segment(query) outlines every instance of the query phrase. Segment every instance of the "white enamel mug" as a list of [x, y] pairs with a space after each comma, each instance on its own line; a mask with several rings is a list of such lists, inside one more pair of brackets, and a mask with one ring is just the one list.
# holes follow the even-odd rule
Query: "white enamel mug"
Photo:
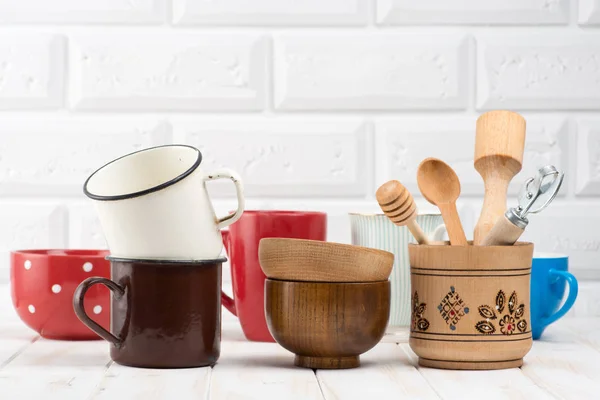
[[[198, 260], [215, 259], [219, 257], [223, 246], [220, 229], [232, 224], [240, 218], [244, 209], [243, 185], [238, 175], [233, 171], [226, 169], [206, 173], [201, 168], [202, 154], [198, 149], [185, 145], [165, 145], [146, 149], [129, 154], [108, 163], [89, 176], [84, 185], [84, 193], [94, 201], [107, 244], [113, 257], [122, 258], [175, 260]], [[236, 213], [217, 218], [206, 189], [206, 182], [214, 179], [231, 179], [236, 189], [238, 205]]]

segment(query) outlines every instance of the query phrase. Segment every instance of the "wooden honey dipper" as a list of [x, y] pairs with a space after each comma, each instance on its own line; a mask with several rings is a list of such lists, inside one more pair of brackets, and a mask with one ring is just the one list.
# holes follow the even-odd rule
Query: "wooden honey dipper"
[[419, 244], [429, 244], [428, 238], [416, 221], [417, 211], [414, 200], [410, 192], [397, 180], [391, 180], [379, 187], [376, 193], [377, 200], [384, 214], [397, 226], [402, 226], [406, 225]]

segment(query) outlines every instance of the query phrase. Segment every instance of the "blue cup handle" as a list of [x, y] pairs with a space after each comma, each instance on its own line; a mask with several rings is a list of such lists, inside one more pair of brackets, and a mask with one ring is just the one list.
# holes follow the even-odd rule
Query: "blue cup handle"
[[551, 276], [557, 276], [566, 280], [569, 286], [569, 293], [566, 300], [561, 308], [555, 313], [546, 319], [542, 320], [542, 324], [544, 327], [549, 325], [553, 323], [562, 317], [570, 310], [574, 303], [578, 294], [578, 283], [575, 277], [570, 273], [565, 271], [550, 269], [548, 274]]

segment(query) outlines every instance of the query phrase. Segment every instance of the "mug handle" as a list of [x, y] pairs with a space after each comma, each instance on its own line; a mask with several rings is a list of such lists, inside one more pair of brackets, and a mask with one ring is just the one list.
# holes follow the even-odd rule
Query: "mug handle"
[[237, 210], [233, 213], [217, 219], [217, 227], [219, 230], [234, 223], [240, 218], [243, 213], [245, 205], [242, 180], [237, 173], [232, 170], [226, 169], [221, 169], [203, 177], [203, 182], [220, 179], [229, 179], [235, 184], [238, 205]]
[[567, 298], [565, 302], [561, 308], [555, 313], [546, 319], [541, 321], [544, 327], [549, 325], [553, 323], [562, 317], [570, 310], [574, 303], [578, 294], [578, 283], [575, 277], [570, 272], [560, 270], [550, 269], [548, 274], [551, 276], [557, 276], [566, 280], [569, 286], [569, 293]]
[[444, 236], [447, 232], [446, 226], [444, 224], [440, 224], [434, 231], [432, 237], [433, 235], [433, 241], [443, 241], [444, 237]]
[[87, 315], [84, 308], [84, 297], [88, 290], [95, 284], [102, 284], [108, 288], [118, 299], [125, 294], [124, 288], [113, 281], [102, 277], [90, 277], [86, 279], [79, 285], [74, 293], [73, 300], [73, 304], [74, 310], [78, 318], [89, 328], [103, 338], [117, 347], [121, 346], [123, 341], [105, 329]]
[[[237, 316], [237, 312], [234, 299], [230, 297], [225, 293], [221, 289], [221, 297], [222, 305], [230, 312], [235, 316]], [[230, 244], [229, 237], [230, 239], [230, 234], [229, 230], [222, 230], [221, 232], [225, 249], [228, 255], [229, 254]]]

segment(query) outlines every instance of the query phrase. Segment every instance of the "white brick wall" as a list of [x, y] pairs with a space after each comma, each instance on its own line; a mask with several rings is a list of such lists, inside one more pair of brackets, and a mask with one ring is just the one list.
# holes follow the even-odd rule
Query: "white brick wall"
[[330, 110], [349, 109], [356, 110], [465, 109], [467, 104], [469, 66], [467, 61], [469, 42], [464, 35], [435, 35], [370, 33], [333, 35], [323, 32], [276, 36], [274, 49], [274, 76], [275, 108], [280, 109], [311, 110]]
[[97, 116], [84, 118], [76, 116], [55, 118], [43, 117], [26, 120], [22, 118], [0, 118], [0, 155], [0, 194], [8, 196], [21, 195], [80, 195], [82, 191], [82, 182], [96, 169], [111, 159], [143, 148], [172, 142], [169, 124], [153, 119], [129, 119]]
[[579, 125], [577, 139], [577, 156], [578, 174], [576, 178], [576, 186], [577, 184], [576, 194], [583, 196], [600, 196], [600, 119], [591, 119], [587, 118], [579, 120]]
[[477, 89], [477, 105], [478, 109], [512, 108], [542, 110], [553, 109], [600, 110], [600, 35], [588, 33], [576, 33], [566, 32], [547, 34], [538, 31], [525, 34], [483, 34], [478, 38], [477, 63], [478, 84]]
[[173, 0], [173, 19], [175, 24], [189, 25], [193, 24], [206, 25], [288, 26], [295, 25], [364, 25], [367, 21], [367, 9], [369, 0], [273, 0], [227, 0], [209, 1], [187, 0]]
[[37, 109], [43, 109], [48, 108], [57, 109], [63, 105], [63, 91], [65, 72], [65, 42], [64, 37], [58, 35], [36, 34], [11, 34], [7, 31], [1, 31], [0, 36], [0, 110]]
[[104, 0], [100, 1], [94, 0], [53, 0], [49, 1], [39, 0], [0, 0], [0, 22], [9, 24], [16, 23], [68, 23], [72, 24], [107, 23], [139, 24], [146, 23], [160, 24], [165, 19], [167, 7], [167, 0]]
[[580, 0], [579, 9], [579, 15], [578, 22], [582, 25], [600, 25], [600, 0]]
[[441, 0], [377, 0], [377, 22], [381, 24], [395, 24], [402, 25], [425, 24], [452, 25], [458, 24], [473, 25], [506, 25], [521, 24], [525, 25], [568, 24], [569, 0], [508, 0], [496, 1], [474, 0], [451, 1]]
[[100, 31], [92, 35], [77, 35], [71, 38], [70, 67], [71, 77], [69, 83], [72, 108], [76, 109], [97, 110], [257, 110], [263, 109], [267, 82], [266, 67], [267, 56], [265, 38], [252, 34], [181, 34], [169, 31], [153, 31], [149, 33], [109, 34]]
[[[484, 110], [506, 108], [520, 112], [527, 118], [527, 147], [523, 171], [510, 186], [510, 204], [523, 180], [541, 164], [553, 163], [566, 171], [566, 180], [559, 198], [546, 212], [532, 217], [525, 238], [535, 241], [538, 250], [568, 252], [571, 256], [571, 268], [581, 279], [600, 280], [600, 99], [600, 0], [327, 0], [135, 0], [0, 0], [0, 257], [0, 281], [7, 280], [8, 250], [31, 247], [106, 247], [92, 204], [82, 194], [82, 182], [91, 171], [113, 158], [140, 148], [166, 143], [189, 143], [204, 150], [204, 168], [231, 167], [244, 176], [249, 208], [316, 209], [329, 212], [329, 240], [350, 242], [348, 212], [379, 212], [374, 193], [378, 185], [392, 178], [404, 181], [414, 194], [422, 212], [434, 209], [418, 195], [415, 174], [418, 163], [426, 156], [444, 157], [460, 174], [463, 192], [458, 204], [466, 231], [470, 233], [481, 209], [482, 182], [472, 165], [475, 119]], [[209, 186], [218, 213], [225, 213], [236, 206], [231, 185], [217, 181]]]
[[[206, 156], [203, 160], [203, 167], [207, 170], [225, 167], [233, 168], [244, 177], [245, 192], [248, 196], [297, 197], [325, 197], [366, 196], [370, 191], [370, 178], [372, 174], [371, 141], [365, 121], [354, 119], [319, 119], [309, 120], [296, 118], [260, 119], [238, 119], [229, 122], [220, 118], [212, 120], [197, 119], [174, 122], [174, 133], [178, 141], [188, 143], [199, 148]], [[235, 193], [230, 182], [214, 183], [214, 194]]]

